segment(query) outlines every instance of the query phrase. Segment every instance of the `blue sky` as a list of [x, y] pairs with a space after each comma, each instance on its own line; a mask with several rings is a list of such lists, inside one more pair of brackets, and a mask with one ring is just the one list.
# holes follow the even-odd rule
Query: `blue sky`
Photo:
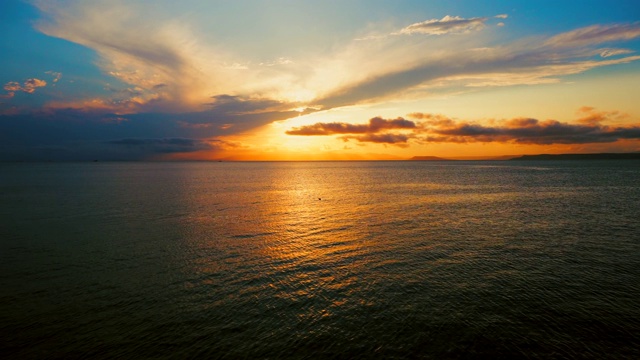
[[[630, 97], [640, 76], [640, 5], [635, 1], [343, 1], [74, 1], [8, 1], [0, 5], [0, 76], [0, 160], [41, 160], [264, 159], [400, 159], [418, 155], [462, 157], [551, 152], [640, 151], [636, 134], [640, 107]], [[414, 124], [405, 128], [394, 125], [399, 117]]]

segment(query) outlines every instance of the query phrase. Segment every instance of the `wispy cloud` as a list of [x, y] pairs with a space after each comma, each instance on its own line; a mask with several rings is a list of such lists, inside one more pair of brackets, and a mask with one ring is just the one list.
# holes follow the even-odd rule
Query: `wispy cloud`
[[53, 78], [52, 82], [55, 83], [59, 81], [62, 77], [62, 73], [60, 72], [50, 71], [46, 71], [45, 74], [51, 75]]
[[[47, 17], [36, 25], [45, 34], [62, 38], [94, 49], [101, 57], [99, 64], [103, 71], [140, 90], [127, 98], [113, 95], [109, 98], [75, 100], [71, 102], [57, 101], [55, 107], [96, 106], [120, 113], [204, 111], [213, 94], [230, 94], [247, 98], [267, 98], [286, 103], [298, 102], [300, 107], [317, 105], [324, 109], [378, 101], [393, 95], [399, 96], [418, 87], [428, 87], [437, 83], [450, 82], [460, 87], [550, 83], [559, 81], [562, 76], [583, 72], [598, 67], [639, 60], [634, 56], [610, 59], [629, 54], [621, 50], [607, 49], [599, 51], [601, 59], [595, 60], [586, 55], [586, 51], [603, 42], [633, 39], [640, 36], [639, 23], [590, 26], [543, 39], [530, 39], [500, 46], [486, 47], [486, 37], [475, 35], [491, 20], [509, 18], [506, 14], [484, 17], [463, 18], [449, 15], [412, 24], [394, 32], [389, 30], [379, 41], [355, 41], [335, 47], [324, 56], [294, 59], [284, 56], [272, 61], [254, 61], [240, 58], [210, 42], [201, 42], [199, 34], [192, 32], [188, 23], [177, 18], [146, 20], [138, 15], [144, 11], [142, 4], [119, 1], [86, 2], [71, 0], [63, 7], [57, 2], [34, 0]], [[439, 35], [470, 33], [466, 37], [444, 37]], [[430, 36], [402, 36], [411, 34], [434, 35]]]
[[268, 98], [242, 96], [238, 95], [220, 94], [221, 95], [216, 95], [211, 98], [213, 101], [207, 103], [211, 108], [219, 110], [231, 115], [243, 115], [264, 113], [273, 112], [290, 112], [299, 107], [300, 105], [296, 103], [290, 103]]
[[589, 46], [609, 42], [629, 40], [640, 37], [640, 22], [634, 22], [636, 23], [607, 25], [597, 25], [581, 28], [551, 37], [545, 43], [544, 45], [562, 48], [585, 46]]
[[224, 63], [235, 63], [232, 59], [225, 58], [222, 51], [217, 51], [214, 47], [201, 45], [187, 23], [169, 18], [159, 20], [139, 15], [144, 13], [143, 4], [129, 3], [122, 1], [95, 1], [91, 2], [73, 1], [66, 2], [63, 7], [58, 1], [35, 0], [35, 5], [47, 16], [36, 24], [37, 28], [47, 35], [60, 38], [83, 45], [96, 51], [100, 57], [98, 64], [104, 72], [127, 84], [141, 89], [140, 95], [136, 96], [137, 112], [148, 111], [181, 111], [197, 109], [210, 92], [235, 91], [234, 85], [243, 79], [232, 81], [224, 73]]
[[[35, 5], [46, 15], [36, 25], [37, 29], [50, 36], [61, 38], [93, 49], [101, 57], [97, 63], [101, 70], [131, 87], [140, 88], [139, 94], [133, 95], [128, 99], [115, 98], [107, 99], [102, 94], [93, 99], [84, 99], [85, 106], [96, 104], [111, 106], [113, 111], [124, 112], [169, 112], [200, 111], [207, 108], [206, 101], [213, 94], [247, 94], [251, 96], [287, 98], [288, 91], [299, 92], [301, 81], [296, 72], [308, 71], [308, 64], [294, 67], [295, 61], [283, 56], [271, 61], [258, 62], [243, 58], [211, 41], [202, 40], [205, 36], [196, 31], [188, 16], [178, 17], [173, 14], [163, 14], [161, 10], [153, 11], [153, 16], [143, 15], [149, 12], [144, 3], [115, 0], [78, 1], [34, 0]], [[57, 107], [74, 106], [80, 103], [75, 99], [66, 104], [64, 100], [58, 100]]]
[[485, 22], [489, 19], [485, 17], [479, 17], [466, 19], [458, 16], [451, 16], [447, 15], [441, 19], [434, 19], [412, 24], [402, 29], [394, 34], [419, 34], [434, 35], [455, 34], [468, 33], [468, 32], [480, 30], [485, 27]]
[[611, 57], [613, 56], [624, 55], [633, 53], [633, 51], [628, 49], [601, 49], [599, 55], [603, 58]]
[[[606, 41], [625, 40], [640, 37], [640, 26], [633, 24], [589, 27], [572, 31], [545, 39], [530, 39], [526, 42], [521, 41], [497, 47], [475, 47], [469, 48], [448, 46], [428, 54], [418, 61], [402, 63], [395, 66], [381, 64], [377, 73], [341, 86], [326, 93], [313, 102], [326, 108], [330, 108], [380, 100], [392, 95], [402, 97], [402, 93], [419, 86], [423, 87], [445, 82], [451, 82], [462, 88], [472, 86], [500, 86], [522, 84], [534, 84], [558, 82], [561, 77], [580, 73], [600, 67], [627, 63], [640, 60], [640, 56], [629, 56], [610, 59], [614, 55], [628, 54], [623, 51], [603, 51], [594, 47]], [[416, 58], [414, 53], [403, 53], [403, 48], [390, 47], [389, 51], [396, 53], [396, 59]], [[602, 59], [593, 59], [594, 54], [604, 54]]]

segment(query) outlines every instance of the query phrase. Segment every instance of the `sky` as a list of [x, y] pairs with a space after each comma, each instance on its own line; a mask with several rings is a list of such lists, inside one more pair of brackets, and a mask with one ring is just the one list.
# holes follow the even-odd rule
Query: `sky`
[[0, 161], [180, 160], [370, 160], [407, 159], [417, 156], [471, 159], [528, 154], [555, 153], [640, 152], [640, 4], [635, 0], [528, 1], [312, 0], [135, 0], [2, 0], [0, 10]]

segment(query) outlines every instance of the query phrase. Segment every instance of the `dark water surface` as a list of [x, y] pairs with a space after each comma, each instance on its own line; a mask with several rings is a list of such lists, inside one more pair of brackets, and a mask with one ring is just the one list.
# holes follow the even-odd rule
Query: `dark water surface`
[[188, 358], [471, 358], [475, 357], [588, 358], [640, 358], [640, 161], [477, 162], [109, 163], [46, 164], [0, 164], [0, 351], [9, 358]]

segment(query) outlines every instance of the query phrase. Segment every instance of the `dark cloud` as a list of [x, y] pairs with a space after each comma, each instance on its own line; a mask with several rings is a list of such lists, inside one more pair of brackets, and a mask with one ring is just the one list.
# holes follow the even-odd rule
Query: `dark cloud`
[[175, 153], [190, 152], [206, 150], [210, 150], [215, 148], [207, 141], [197, 139], [177, 138], [145, 139], [128, 138], [126, 139], [122, 139], [109, 141], [108, 144], [124, 146], [131, 148], [137, 148], [137, 150], [143, 150], [147, 152], [160, 153]]
[[388, 120], [378, 117], [370, 119], [368, 124], [359, 124], [357, 125], [345, 123], [318, 123], [311, 125], [299, 127], [286, 131], [286, 134], [293, 135], [321, 135], [344, 134], [354, 134], [375, 133], [382, 130], [401, 129], [412, 129], [416, 127], [416, 124], [412, 121], [406, 120], [400, 117], [392, 120]]
[[[0, 115], [0, 160], [131, 160], [152, 158], [159, 153], [191, 152], [202, 150], [216, 150], [220, 147], [202, 141], [224, 135], [231, 135], [250, 130], [273, 122], [299, 116], [299, 112], [289, 109], [287, 104], [267, 99], [247, 99], [231, 96], [224, 96], [215, 100], [210, 109], [200, 112], [116, 114], [99, 110], [59, 109], [49, 109], [13, 115]], [[190, 143], [180, 139], [191, 139], [198, 142]], [[49, 150], [54, 148], [59, 149], [54, 152]]]
[[231, 114], [243, 114], [260, 113], [276, 111], [290, 111], [297, 106], [293, 104], [266, 98], [255, 98], [239, 96], [234, 96], [226, 94], [222, 94], [211, 97], [214, 101], [208, 104], [215, 110]]
[[[533, 118], [517, 118], [487, 125], [466, 121], [457, 121], [442, 115], [423, 113], [411, 113], [409, 117], [421, 120], [418, 124], [405, 119], [387, 120], [376, 118], [371, 119], [368, 124], [322, 123], [295, 128], [286, 132], [290, 135], [324, 135], [347, 134], [339, 139], [406, 146], [411, 139], [424, 143], [434, 142], [443, 143], [465, 143], [492, 142], [545, 145], [554, 144], [573, 144], [608, 143], [626, 139], [640, 139], [640, 125], [618, 126], [605, 125], [601, 123], [622, 116], [617, 112], [599, 112], [592, 108], [580, 108], [580, 114], [585, 115], [575, 123], [565, 123], [554, 120], [541, 121]], [[401, 133], [389, 133], [393, 129], [402, 129]]]
[[361, 142], [365, 142], [396, 145], [397, 146], [408, 146], [407, 142], [414, 135], [401, 133], [389, 133], [388, 130], [416, 130], [416, 124], [412, 121], [400, 117], [395, 119], [390, 120], [379, 117], [374, 117], [366, 124], [330, 123], [317, 123], [312, 125], [299, 127], [286, 131], [287, 135], [300, 135], [304, 136], [323, 135], [348, 134], [339, 138], [345, 141], [354, 140]]
[[433, 120], [429, 119], [420, 124], [420, 133], [428, 135], [421, 139], [428, 142], [450, 142], [457, 143], [480, 142], [508, 142], [524, 144], [538, 144], [542, 145], [555, 144], [577, 144], [614, 142], [623, 139], [640, 139], [640, 126], [619, 126], [619, 127], [603, 125], [597, 122], [573, 124], [560, 122], [555, 120], [540, 121], [532, 118], [520, 118], [504, 121], [497, 125], [489, 126], [468, 122], [441, 118]]
[[235, 115], [241, 115], [282, 112], [291, 115], [290, 117], [307, 114], [318, 111], [318, 109], [307, 107], [302, 111], [296, 110], [301, 108], [303, 104], [301, 103], [279, 101], [274, 99], [255, 97], [241, 96], [225, 94], [221, 94], [212, 97], [213, 101], [207, 104], [217, 111]]
[[382, 144], [389, 144], [404, 147], [408, 146], [409, 139], [413, 137], [413, 135], [388, 133], [381, 134], [370, 134], [355, 136], [343, 136], [339, 138], [346, 141], [353, 139], [360, 142], [366, 142]]

